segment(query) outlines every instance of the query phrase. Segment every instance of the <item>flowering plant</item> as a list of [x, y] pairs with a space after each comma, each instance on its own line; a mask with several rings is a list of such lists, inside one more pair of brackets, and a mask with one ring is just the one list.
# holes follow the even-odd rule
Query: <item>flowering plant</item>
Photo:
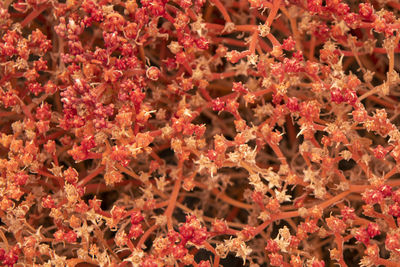
[[398, 69], [400, 6], [399, 1], [286, 0], [5, 0], [0, 3], [0, 259], [3, 266], [252, 266], [397, 266], [400, 259], [400, 141], [398, 104], [400, 93]]

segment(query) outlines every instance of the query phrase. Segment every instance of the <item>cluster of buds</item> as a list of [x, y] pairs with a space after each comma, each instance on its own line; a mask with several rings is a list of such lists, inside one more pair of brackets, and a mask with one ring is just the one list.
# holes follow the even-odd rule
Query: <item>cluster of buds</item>
[[[399, 82], [396, 61], [400, 48], [400, 5], [395, 1], [299, 0], [104, 0], [7, 0], [0, 3], [0, 219], [0, 264], [6, 266], [73, 266], [79, 264], [106, 266], [221, 266], [239, 260], [251, 266], [348, 266], [398, 266], [400, 221], [400, 137], [398, 112]], [[201, 255], [205, 249], [209, 255], [206, 259]], [[348, 258], [350, 252], [357, 257]]]

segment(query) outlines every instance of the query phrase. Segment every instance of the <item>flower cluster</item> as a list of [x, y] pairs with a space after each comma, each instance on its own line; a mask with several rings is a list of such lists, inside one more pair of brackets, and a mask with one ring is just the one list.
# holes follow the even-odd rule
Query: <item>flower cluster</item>
[[400, 51], [400, 4], [395, 1], [291, 0], [7, 0], [0, 2], [0, 266], [237, 266], [397, 266], [400, 258], [400, 141], [399, 122], [400, 78], [397, 64]]

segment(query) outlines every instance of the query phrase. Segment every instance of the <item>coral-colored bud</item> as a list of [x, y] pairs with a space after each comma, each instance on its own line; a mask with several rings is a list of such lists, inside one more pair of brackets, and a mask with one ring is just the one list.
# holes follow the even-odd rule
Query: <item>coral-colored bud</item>
[[217, 98], [212, 100], [212, 109], [215, 111], [220, 111], [224, 110], [225, 107], [225, 103], [219, 98]]
[[359, 6], [359, 13], [364, 19], [368, 20], [372, 19], [373, 14], [374, 10], [372, 5], [369, 3], [360, 3]]
[[328, 218], [327, 217], [326, 222], [328, 226], [333, 232], [338, 233], [343, 233], [346, 229], [346, 224], [341, 220], [332, 216]]
[[209, 48], [209, 42], [206, 38], [202, 37], [199, 38], [195, 40], [196, 45], [199, 49], [206, 50]]
[[217, 234], [225, 234], [228, 229], [228, 227], [225, 221], [223, 220], [217, 219], [212, 223], [212, 226], [211, 230]]
[[332, 101], [336, 103], [336, 104], [340, 104], [341, 103], [345, 100], [340, 89], [338, 88], [332, 88], [331, 93], [331, 97]]
[[152, 66], [153, 67], [148, 68], [146, 72], [146, 77], [151, 80], [156, 81], [158, 80], [161, 74], [160, 70], [156, 67]]
[[374, 223], [369, 223], [367, 228], [367, 232], [370, 238], [372, 238], [380, 234], [380, 230], [378, 224]]
[[288, 98], [288, 100], [286, 104], [286, 106], [290, 111], [291, 112], [295, 112], [299, 111], [299, 106], [298, 99], [294, 97], [290, 97], [292, 98]]
[[290, 35], [288, 38], [283, 41], [282, 48], [285, 50], [290, 51], [294, 50], [295, 46], [295, 42], [294, 40]]
[[132, 225], [131, 226], [129, 232], [128, 237], [131, 238], [135, 239], [142, 235], [144, 232], [142, 228], [142, 225], [140, 224], [134, 224]]
[[271, 252], [278, 252], [280, 250], [278, 244], [277, 245], [276, 241], [269, 239], [268, 241], [267, 239], [267, 244], [265, 248], [266, 251]]
[[23, 172], [20, 172], [15, 175], [15, 180], [16, 184], [21, 186], [26, 184], [27, 181], [29, 177], [29, 175], [27, 175], [27, 174]]
[[392, 195], [392, 187], [388, 185], [382, 185], [379, 187], [379, 191], [383, 194], [384, 197], [388, 197]]
[[64, 237], [65, 241], [68, 241], [66, 242], [71, 243], [76, 242], [77, 238], [77, 234], [72, 230], [71, 230], [65, 234]]
[[388, 215], [389, 214], [395, 217], [400, 217], [400, 205], [399, 203], [396, 203], [389, 205]]
[[283, 256], [281, 254], [277, 253], [272, 253], [268, 255], [269, 257], [271, 266], [283, 266]]
[[313, 267], [325, 267], [325, 262], [321, 260], [313, 260], [312, 264], [310, 265]]
[[205, 261], [203, 260], [199, 262], [198, 267], [211, 267], [211, 265], [209, 261]]
[[374, 156], [378, 159], [383, 159], [386, 155], [388, 152], [385, 148], [380, 145], [379, 145], [372, 151], [374, 152]]
[[376, 190], [367, 190], [363, 195], [363, 199], [367, 204], [371, 204], [371, 205], [382, 202], [384, 198], [383, 194], [380, 191]]
[[236, 82], [238, 83], [233, 83], [232, 91], [237, 92], [242, 94], [246, 94], [250, 91], [240, 82]]
[[394, 234], [389, 234], [386, 236], [385, 245], [388, 250], [395, 251], [399, 251], [400, 249], [400, 234], [396, 233]]
[[358, 229], [354, 237], [358, 240], [357, 241], [364, 243], [366, 245], [368, 245], [370, 240], [370, 237], [366, 229], [361, 228], [359, 229]]
[[65, 234], [63, 230], [59, 230], [57, 231], [53, 234], [53, 235], [56, 241], [62, 241], [64, 240], [64, 236]]
[[45, 208], [55, 208], [56, 206], [54, 201], [50, 195], [46, 195], [48, 196], [42, 198], [42, 206]]
[[392, 197], [393, 201], [398, 202], [396, 203], [400, 203], [400, 189], [398, 189], [392, 193]]
[[134, 211], [133, 213], [132, 211], [131, 218], [131, 223], [134, 224], [139, 224], [142, 220], [143, 222], [144, 218], [141, 212], [139, 211]]

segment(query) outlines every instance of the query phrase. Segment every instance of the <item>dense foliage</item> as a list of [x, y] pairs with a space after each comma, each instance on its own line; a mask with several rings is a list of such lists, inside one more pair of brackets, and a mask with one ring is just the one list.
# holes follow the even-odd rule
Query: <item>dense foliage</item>
[[239, 266], [398, 266], [400, 259], [400, 159], [399, 105], [400, 93], [398, 69], [400, 46], [400, 1], [275, 0], [3, 0], [0, 4], [0, 260], [1, 266]]

